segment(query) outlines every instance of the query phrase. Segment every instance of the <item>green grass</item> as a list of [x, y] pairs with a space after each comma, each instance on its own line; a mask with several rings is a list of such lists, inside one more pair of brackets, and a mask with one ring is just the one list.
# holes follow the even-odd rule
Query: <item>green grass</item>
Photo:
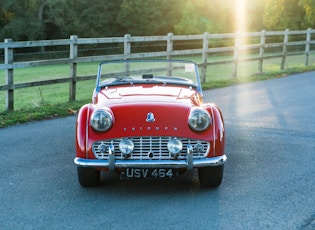
[[[92, 92], [95, 85], [95, 81], [77, 81], [76, 102], [67, 102], [69, 98], [69, 83], [62, 83], [58, 84], [14, 90], [14, 107], [15, 111], [9, 112], [5, 112], [5, 92], [0, 90], [0, 128], [36, 120], [48, 119], [67, 116], [76, 113], [82, 105], [91, 101]], [[280, 59], [269, 59], [264, 62], [263, 73], [258, 73], [258, 62], [256, 61], [239, 63], [237, 77], [232, 77], [234, 65], [232, 64], [216, 65], [208, 67], [206, 81], [203, 85], [204, 90], [229, 86], [230, 85], [263, 80], [273, 78], [286, 76], [290, 74], [308, 71], [315, 70], [315, 61], [310, 59], [314, 64], [307, 67], [304, 66], [303, 57], [294, 56], [287, 58], [285, 70], [280, 70]], [[19, 83], [33, 81], [38, 81], [65, 77], [69, 76], [70, 68], [68, 65], [59, 65], [57, 66], [45, 66], [14, 70], [14, 82]], [[78, 65], [77, 76], [95, 75], [97, 70], [98, 63], [85, 63]], [[0, 85], [4, 85], [4, 71], [0, 72]], [[226, 57], [216, 57], [223, 60]]]
[[4, 112], [0, 113], [0, 128], [32, 121], [47, 119], [51, 119], [53, 118], [69, 116], [69, 115], [76, 114], [78, 110], [83, 104], [88, 103], [88, 101], [75, 101], [77, 102], [68, 103], [50, 104], [46, 104], [36, 108], [31, 108], [8, 112]]

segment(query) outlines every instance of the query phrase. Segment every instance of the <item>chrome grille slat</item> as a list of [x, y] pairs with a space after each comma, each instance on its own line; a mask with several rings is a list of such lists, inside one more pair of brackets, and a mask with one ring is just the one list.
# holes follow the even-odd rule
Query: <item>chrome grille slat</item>
[[[129, 138], [134, 142], [134, 150], [128, 159], [133, 160], [146, 160], [144, 159], [158, 160], [175, 159], [169, 152], [167, 148], [167, 144], [171, 137], [133, 137]], [[121, 153], [119, 149], [119, 143], [123, 138], [118, 138], [116, 139], [104, 140], [95, 142], [92, 146], [92, 150], [94, 154], [97, 159], [108, 159], [108, 151], [102, 153], [97, 149], [101, 144], [105, 144], [106, 146], [110, 146], [110, 145], [114, 146], [115, 154], [115, 159], [120, 160], [125, 159]], [[177, 159], [186, 159], [187, 149], [187, 145], [195, 146], [196, 144], [200, 143], [205, 147], [202, 152], [198, 152], [194, 151], [193, 156], [194, 159], [203, 158], [209, 153], [210, 149], [210, 145], [207, 141], [202, 141], [191, 139], [177, 138], [182, 141], [183, 145], [183, 149], [178, 155]], [[149, 153], [153, 153], [153, 157], [149, 157]]]

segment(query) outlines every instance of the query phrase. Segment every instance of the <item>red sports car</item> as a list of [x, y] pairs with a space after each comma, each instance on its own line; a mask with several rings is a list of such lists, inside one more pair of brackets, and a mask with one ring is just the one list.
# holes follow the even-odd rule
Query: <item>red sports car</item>
[[196, 62], [177, 60], [125, 60], [123, 61], [110, 61], [100, 63], [91, 103], [83, 106], [80, 110], [77, 118], [76, 133], [76, 156], [74, 161], [77, 166], [77, 170], [79, 182], [83, 187], [94, 186], [100, 184], [100, 171], [114, 171], [120, 174], [121, 178], [171, 178], [183, 172], [197, 168], [201, 185], [216, 187], [220, 185], [222, 180], [224, 164], [228, 157], [224, 154], [225, 140], [225, 133], [223, 117], [219, 108], [215, 104], [203, 103], [201, 83]]

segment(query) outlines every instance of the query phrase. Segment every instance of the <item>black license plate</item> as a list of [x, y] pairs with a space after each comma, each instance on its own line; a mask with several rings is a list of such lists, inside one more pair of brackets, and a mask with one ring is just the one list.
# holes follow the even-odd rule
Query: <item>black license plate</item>
[[172, 178], [176, 176], [178, 174], [172, 169], [167, 169], [163, 168], [153, 169], [146, 168], [142, 169], [138, 168], [125, 168], [121, 173], [121, 177], [122, 179], [135, 178], [157, 178], [155, 179], [162, 178]]

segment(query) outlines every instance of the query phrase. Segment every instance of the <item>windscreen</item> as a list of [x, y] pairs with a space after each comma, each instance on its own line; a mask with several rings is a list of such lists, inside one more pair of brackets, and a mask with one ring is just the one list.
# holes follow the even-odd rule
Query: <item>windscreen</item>
[[130, 60], [126, 61], [116, 61], [104, 62], [100, 64], [99, 72], [98, 77], [98, 84], [101, 85], [105, 82], [112, 81], [112, 79], [117, 79], [127, 81], [140, 81], [161, 80], [163, 79], [167, 82], [174, 81], [183, 82], [190, 83], [193, 85], [200, 86], [200, 82], [199, 77], [197, 64], [193, 62], [183, 61], [171, 61], [167, 60], [163, 61], [158, 60], [142, 61], [144, 60], [139, 61]]

